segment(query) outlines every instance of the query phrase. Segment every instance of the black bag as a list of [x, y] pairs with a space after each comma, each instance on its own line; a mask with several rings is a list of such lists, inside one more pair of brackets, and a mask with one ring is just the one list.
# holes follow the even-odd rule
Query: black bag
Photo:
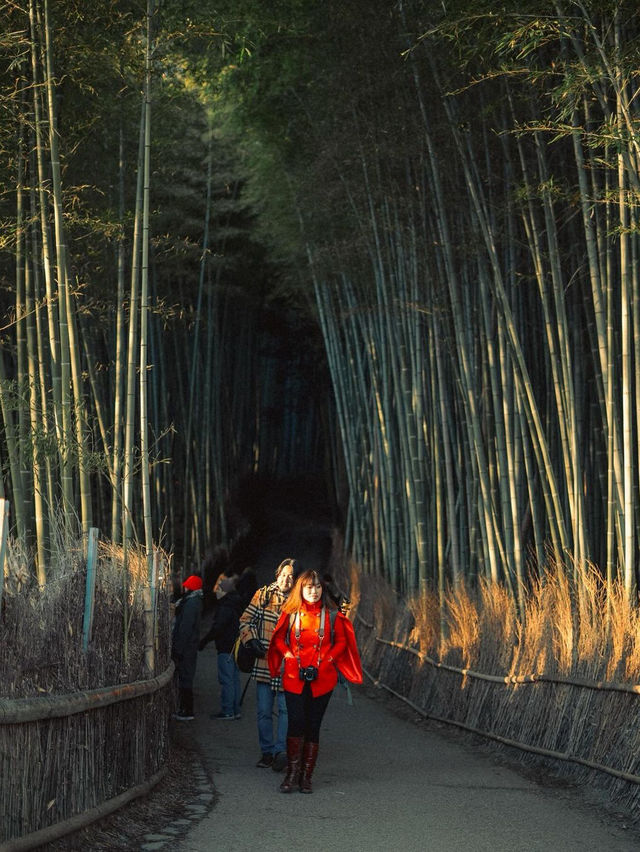
[[[239, 670], [244, 673], [251, 673], [258, 656], [252, 648], [248, 648], [241, 640], [239, 635], [235, 641], [232, 651], [232, 655]], [[262, 603], [262, 609], [256, 626], [256, 630], [259, 636], [264, 614], [264, 609], [267, 602]]]
[[232, 653], [234, 659], [239, 670], [244, 673], [251, 673], [256, 660], [257, 656], [252, 649], [246, 647], [238, 636], [233, 646]]

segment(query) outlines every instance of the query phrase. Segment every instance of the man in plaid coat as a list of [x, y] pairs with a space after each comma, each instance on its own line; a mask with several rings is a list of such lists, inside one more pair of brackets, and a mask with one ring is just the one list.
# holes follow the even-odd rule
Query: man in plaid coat
[[[257, 653], [257, 658], [250, 676], [256, 681], [257, 717], [258, 734], [261, 756], [256, 765], [261, 768], [271, 767], [276, 772], [282, 771], [287, 765], [286, 750], [286, 739], [288, 720], [284, 695], [279, 677], [271, 678], [266, 658], [266, 652], [283, 604], [291, 590], [297, 569], [296, 559], [288, 558], [281, 562], [276, 570], [275, 581], [257, 590], [248, 606], [240, 617], [240, 640]], [[278, 711], [276, 732], [274, 737], [273, 714], [273, 703], [277, 701]]]

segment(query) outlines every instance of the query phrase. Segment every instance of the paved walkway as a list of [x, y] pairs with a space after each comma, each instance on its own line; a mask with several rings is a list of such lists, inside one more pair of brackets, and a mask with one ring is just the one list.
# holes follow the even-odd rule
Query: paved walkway
[[577, 791], [564, 788], [544, 789], [467, 745], [395, 715], [388, 699], [370, 689], [355, 688], [353, 706], [348, 706], [344, 691], [339, 688], [331, 699], [323, 727], [313, 795], [281, 794], [278, 790], [282, 775], [254, 767], [259, 755], [256, 730], [254, 684], [249, 684], [240, 721], [209, 721], [208, 713], [218, 710], [215, 649], [212, 644], [200, 655], [196, 683], [197, 720], [181, 724], [185, 736], [193, 736], [199, 745], [206, 770], [215, 785], [217, 802], [198, 823], [192, 821], [185, 835], [164, 847], [176, 852], [289, 852], [331, 852], [335, 850], [425, 852], [504, 852], [547, 850], [554, 852], [636, 852], [640, 847], [638, 837], [586, 805]]

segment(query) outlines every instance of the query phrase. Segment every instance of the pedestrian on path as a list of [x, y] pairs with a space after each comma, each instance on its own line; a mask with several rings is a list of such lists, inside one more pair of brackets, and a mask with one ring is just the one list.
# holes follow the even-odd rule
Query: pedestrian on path
[[221, 585], [216, 590], [218, 602], [210, 629], [200, 642], [199, 647], [200, 652], [210, 641], [215, 640], [217, 652], [217, 663], [218, 681], [220, 688], [220, 712], [211, 713], [209, 718], [213, 720], [231, 720], [240, 718], [240, 704], [241, 696], [240, 675], [232, 653], [233, 647], [239, 631], [239, 618], [249, 603], [258, 585], [254, 571], [246, 570], [227, 593]]
[[197, 575], [191, 575], [182, 582], [183, 594], [175, 606], [175, 617], [172, 635], [172, 658], [176, 666], [178, 686], [178, 708], [173, 717], [179, 721], [189, 721], [194, 719], [193, 686], [196, 670], [200, 625], [203, 602], [203, 580]]
[[283, 670], [282, 680], [288, 715], [287, 748], [287, 773], [280, 787], [281, 792], [290, 793], [297, 786], [302, 793], [312, 793], [311, 780], [318, 753], [320, 729], [323, 717], [338, 679], [338, 671], [350, 682], [362, 684], [362, 667], [351, 622], [338, 611], [319, 574], [312, 570], [306, 570], [299, 576], [286, 602], [271, 639], [267, 659], [271, 676], [276, 677]]
[[[248, 606], [240, 617], [240, 635], [242, 643], [255, 651], [257, 658], [250, 675], [256, 682], [257, 718], [258, 736], [261, 754], [256, 765], [261, 768], [271, 767], [276, 772], [282, 771], [287, 764], [286, 751], [287, 713], [280, 676], [271, 676], [266, 659], [267, 649], [284, 603], [293, 584], [297, 564], [295, 559], [287, 558], [279, 564], [275, 574], [275, 581], [257, 590]], [[274, 702], [278, 710], [275, 737], [273, 719]]]

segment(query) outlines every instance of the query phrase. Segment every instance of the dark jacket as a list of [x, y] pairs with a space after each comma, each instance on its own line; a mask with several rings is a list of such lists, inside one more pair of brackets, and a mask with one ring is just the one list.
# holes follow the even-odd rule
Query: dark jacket
[[203, 601], [203, 594], [201, 590], [187, 592], [175, 605], [175, 617], [172, 635], [172, 654], [178, 673], [178, 685], [182, 688], [192, 688], [195, 675], [199, 637], [200, 623]]
[[234, 644], [239, 632], [239, 618], [250, 600], [256, 585], [254, 576], [245, 576], [238, 581], [237, 586], [218, 601], [210, 630], [203, 638], [199, 646], [201, 651], [209, 641], [214, 640], [218, 653], [231, 653]]

